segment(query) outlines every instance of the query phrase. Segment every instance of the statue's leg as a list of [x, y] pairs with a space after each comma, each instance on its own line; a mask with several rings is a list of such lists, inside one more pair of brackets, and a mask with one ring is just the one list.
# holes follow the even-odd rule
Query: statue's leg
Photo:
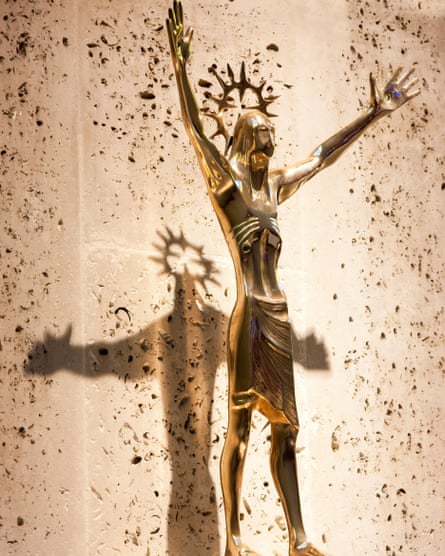
[[306, 542], [306, 536], [303, 525], [300, 502], [296, 463], [295, 444], [297, 432], [294, 428], [287, 424], [275, 423], [271, 423], [271, 437], [272, 441], [271, 450], [271, 472], [284, 509], [289, 531], [289, 541], [290, 547], [297, 547]]
[[239, 520], [240, 508], [242, 477], [250, 430], [252, 408], [234, 408], [232, 405], [229, 409], [229, 420], [227, 433], [221, 459], [221, 480], [224, 503], [227, 539], [225, 556], [236, 556], [252, 555], [256, 554], [242, 543]]
[[285, 512], [289, 533], [289, 556], [325, 556], [308, 541], [304, 529], [301, 510], [298, 483], [295, 445], [297, 434], [296, 429], [287, 424], [271, 423], [271, 435], [272, 439], [271, 454], [271, 471]]

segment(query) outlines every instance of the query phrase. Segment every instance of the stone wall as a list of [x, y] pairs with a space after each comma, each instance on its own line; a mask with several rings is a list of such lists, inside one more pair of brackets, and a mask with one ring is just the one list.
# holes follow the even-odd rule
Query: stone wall
[[[165, 28], [167, 1], [3, 0], [0, 25], [1, 119], [1, 250], [0, 553], [7, 555], [221, 555], [224, 533], [218, 464], [226, 427], [225, 333], [235, 293], [231, 260], [207, 196], [197, 163], [182, 124]], [[184, 4], [187, 22], [195, 27], [194, 57], [190, 69], [199, 99], [219, 87], [207, 67], [246, 64], [249, 79], [258, 84], [263, 78], [280, 98], [275, 102], [278, 166], [304, 159], [314, 147], [355, 117], [368, 101], [368, 73], [414, 63], [423, 93], [391, 118], [378, 122], [358, 143], [281, 207], [280, 224], [284, 243], [279, 276], [287, 294], [294, 329], [296, 393], [301, 424], [298, 459], [306, 526], [315, 543], [331, 554], [344, 556], [438, 554], [445, 543], [443, 528], [443, 343], [444, 181], [443, 166], [444, 9], [441, 0], [317, 1], [190, 0]], [[285, 522], [268, 469], [268, 427], [261, 416], [254, 423], [243, 494], [243, 523], [248, 541], [264, 554], [287, 554]]]

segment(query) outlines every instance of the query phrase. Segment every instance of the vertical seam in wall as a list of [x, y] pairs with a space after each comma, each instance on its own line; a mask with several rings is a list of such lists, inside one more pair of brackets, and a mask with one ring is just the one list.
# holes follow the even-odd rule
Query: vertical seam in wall
[[82, 463], [82, 487], [81, 494], [83, 513], [83, 551], [85, 555], [89, 554], [89, 526], [88, 494], [89, 474], [89, 461], [87, 449], [88, 443], [87, 433], [88, 429], [87, 423], [88, 419], [86, 369], [87, 364], [86, 351], [85, 316], [85, 295], [87, 284], [85, 269], [86, 262], [85, 255], [84, 218], [83, 213], [84, 206], [83, 197], [84, 179], [83, 132], [81, 102], [81, 66], [81, 43], [79, 19], [80, 15], [79, 0], [74, 0], [73, 5], [73, 23], [75, 31], [75, 111], [75, 121], [77, 168], [77, 184], [78, 206], [79, 213], [78, 218], [78, 254], [79, 305], [80, 311], [79, 320], [82, 351], [82, 371], [81, 376], [83, 397], [82, 418], [83, 422], [80, 428], [82, 439], [81, 443], [83, 456]]

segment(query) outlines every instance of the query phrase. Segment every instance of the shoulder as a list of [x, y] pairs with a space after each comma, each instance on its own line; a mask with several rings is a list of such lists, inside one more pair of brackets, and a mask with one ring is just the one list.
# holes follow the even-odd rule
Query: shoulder
[[241, 201], [242, 197], [234, 177], [229, 171], [209, 176], [209, 188], [215, 200], [221, 207], [224, 207], [235, 200], [238, 205]]

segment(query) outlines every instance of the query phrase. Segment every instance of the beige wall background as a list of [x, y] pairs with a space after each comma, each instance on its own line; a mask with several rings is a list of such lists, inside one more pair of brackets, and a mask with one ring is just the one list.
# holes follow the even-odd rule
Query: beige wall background
[[[218, 466], [226, 425], [225, 327], [234, 301], [234, 278], [228, 252], [209, 203], [195, 157], [182, 126], [164, 24], [168, 4], [165, 0], [2, 1], [0, 28], [1, 117], [1, 250], [0, 553], [7, 555], [218, 555], [224, 536]], [[306, 526], [314, 542], [331, 554], [345, 556], [439, 554], [444, 544], [443, 332], [444, 209], [445, 181], [443, 171], [444, 9], [441, 0], [317, 1], [190, 0], [184, 3], [187, 20], [196, 30], [191, 72], [200, 100], [207, 89], [198, 85], [200, 79], [212, 81], [211, 92], [219, 89], [207, 68], [215, 62], [222, 71], [227, 61], [237, 70], [244, 60], [253, 83], [265, 79], [276, 94], [277, 166], [302, 159], [319, 143], [355, 117], [368, 101], [368, 71], [388, 72], [391, 64], [415, 65], [423, 93], [398, 113], [379, 123], [332, 167], [309, 183], [281, 209], [280, 222], [285, 245], [279, 274], [288, 297], [295, 336], [296, 393], [301, 423], [298, 456]], [[243, 494], [243, 522], [249, 542], [264, 554], [286, 554], [285, 523], [268, 470], [268, 427], [259, 417], [253, 430]]]

